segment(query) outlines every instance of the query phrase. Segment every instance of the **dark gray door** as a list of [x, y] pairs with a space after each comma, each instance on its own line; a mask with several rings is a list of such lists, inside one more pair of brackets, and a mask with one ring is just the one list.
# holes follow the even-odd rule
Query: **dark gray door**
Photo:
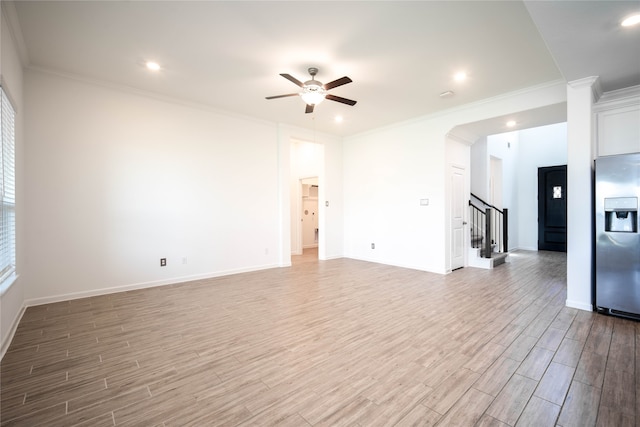
[[538, 169], [538, 250], [545, 250], [566, 252], [567, 208], [567, 165], [562, 166], [544, 167]]

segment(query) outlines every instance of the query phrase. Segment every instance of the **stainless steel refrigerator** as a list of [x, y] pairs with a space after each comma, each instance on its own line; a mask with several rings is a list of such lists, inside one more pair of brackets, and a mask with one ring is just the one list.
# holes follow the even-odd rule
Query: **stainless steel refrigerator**
[[639, 218], [638, 213], [640, 197], [640, 153], [601, 157], [595, 160], [595, 264], [596, 268], [595, 293], [595, 306], [598, 311], [616, 315], [640, 319], [640, 249]]

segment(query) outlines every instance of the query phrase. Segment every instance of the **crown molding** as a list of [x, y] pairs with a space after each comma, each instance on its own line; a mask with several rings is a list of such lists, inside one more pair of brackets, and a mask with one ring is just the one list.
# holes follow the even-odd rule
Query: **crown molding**
[[[455, 107], [442, 110], [385, 126], [368, 130], [358, 133], [344, 136], [345, 139], [356, 138], [362, 137], [382, 131], [388, 130], [414, 124], [421, 123], [427, 120], [431, 120], [470, 110], [490, 104], [515, 98], [519, 96], [525, 95], [547, 89], [564, 88], [566, 93], [566, 82], [563, 80], [554, 80], [513, 91], [500, 94], [495, 96], [464, 104]], [[566, 101], [566, 94], [564, 101]]]
[[28, 52], [19, 20], [14, 1], [0, 1], [1, 11], [6, 20], [12, 40], [13, 40], [23, 67], [27, 67], [30, 63]]
[[446, 137], [452, 140], [456, 141], [465, 145], [470, 146], [474, 144], [481, 136], [474, 133], [470, 132], [464, 130], [459, 127], [456, 127], [447, 133]]
[[600, 81], [598, 76], [592, 76], [570, 81], [567, 83], [571, 88], [575, 89], [579, 89], [587, 87], [591, 88], [594, 98], [594, 102], [597, 103], [603, 94]]

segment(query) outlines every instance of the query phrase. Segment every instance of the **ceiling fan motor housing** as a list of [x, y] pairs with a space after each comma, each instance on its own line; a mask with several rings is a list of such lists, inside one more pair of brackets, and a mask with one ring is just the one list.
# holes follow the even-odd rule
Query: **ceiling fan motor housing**
[[317, 92], [321, 93], [326, 91], [321, 83], [315, 80], [311, 80], [304, 83], [304, 90], [310, 92]]

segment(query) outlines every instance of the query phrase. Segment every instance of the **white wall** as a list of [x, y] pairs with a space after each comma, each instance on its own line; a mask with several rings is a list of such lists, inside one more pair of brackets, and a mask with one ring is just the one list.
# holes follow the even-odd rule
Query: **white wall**
[[640, 85], [627, 89], [605, 93], [594, 107], [596, 130], [596, 157], [640, 152]]
[[343, 184], [344, 180], [343, 157], [343, 143], [341, 138], [325, 136], [319, 136], [324, 146], [324, 161], [319, 190], [319, 209], [320, 215], [319, 222], [320, 234], [319, 257], [324, 260], [344, 257], [344, 238], [345, 234], [344, 215], [344, 193]]
[[[519, 248], [518, 215], [518, 169], [519, 153], [518, 132], [508, 132], [495, 135], [491, 135], [486, 138], [487, 142], [486, 155], [484, 162], [478, 165], [478, 168], [487, 170], [487, 174], [485, 180], [485, 187], [489, 186], [490, 173], [489, 170], [490, 160], [492, 156], [502, 161], [502, 206], [495, 206], [499, 208], [505, 208], [509, 210], [508, 243], [509, 250], [513, 250]], [[483, 200], [490, 202], [491, 197], [488, 193]], [[472, 168], [476, 168], [475, 162]], [[478, 183], [475, 185], [482, 185]]]
[[[413, 123], [346, 139], [344, 148], [345, 240], [345, 253], [348, 257], [432, 271], [444, 272], [444, 204], [444, 132], [440, 141], [431, 137], [427, 123]], [[429, 206], [420, 206], [420, 199], [430, 198]], [[376, 249], [370, 249], [373, 242]]]
[[[26, 135], [26, 241], [29, 257], [26, 273], [26, 297], [32, 303], [150, 285], [160, 284], [277, 266], [280, 247], [280, 222], [277, 125], [153, 99], [148, 97], [30, 70], [26, 75], [25, 105], [29, 122]], [[167, 258], [167, 267], [159, 267], [159, 258]]]
[[26, 264], [24, 237], [25, 224], [20, 220], [24, 212], [24, 126], [25, 116], [23, 98], [23, 74], [21, 62], [5, 16], [5, 5], [2, 3], [2, 9], [0, 29], [0, 73], [2, 85], [5, 91], [11, 97], [16, 114], [15, 121], [16, 155], [16, 225], [17, 229], [16, 240], [16, 271], [19, 277], [9, 286], [0, 286], [0, 357], [5, 353], [23, 311], [24, 289], [24, 271]]
[[[440, 273], [448, 272], [447, 237], [451, 227], [446, 220], [449, 207], [445, 196], [447, 160], [445, 147], [448, 133], [457, 126], [521, 111], [559, 103], [566, 101], [566, 87], [560, 82], [505, 95], [434, 115], [344, 139], [345, 256]], [[429, 198], [429, 206], [419, 206], [419, 200]], [[376, 243], [376, 249], [371, 249], [371, 243]]]
[[474, 142], [470, 149], [470, 169], [471, 183], [470, 192], [481, 199], [485, 201], [489, 200], [488, 194], [489, 184], [488, 166], [489, 162], [488, 145], [487, 137], [483, 136]]
[[598, 91], [594, 89], [597, 84], [597, 77], [590, 77], [568, 83], [567, 90], [567, 154], [568, 158], [567, 187], [567, 294], [566, 306], [587, 310], [592, 310], [593, 258], [593, 163], [595, 152], [595, 139], [593, 133], [593, 105]]
[[567, 123], [559, 123], [520, 131], [518, 140], [519, 152], [519, 159], [517, 171], [518, 215], [518, 248], [528, 250], [537, 250], [538, 244], [538, 168], [543, 167], [562, 165], [567, 165]]

